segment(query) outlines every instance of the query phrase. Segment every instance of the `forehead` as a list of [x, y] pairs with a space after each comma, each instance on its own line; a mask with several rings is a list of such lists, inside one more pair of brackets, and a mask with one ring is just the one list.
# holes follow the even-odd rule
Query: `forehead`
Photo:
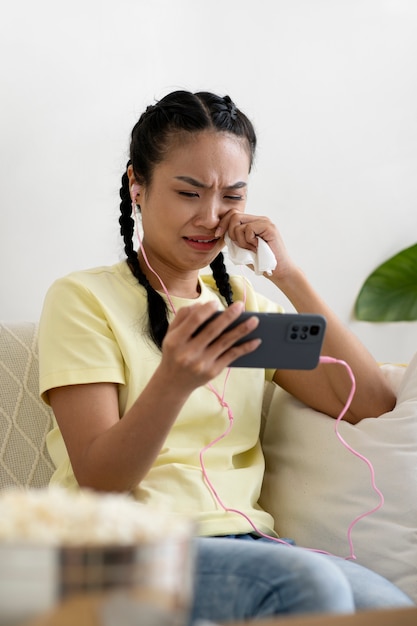
[[213, 174], [217, 176], [221, 173], [226, 177], [247, 178], [250, 168], [250, 150], [246, 138], [237, 136], [226, 132], [208, 131], [190, 133], [184, 132], [172, 137], [167, 147], [164, 159], [160, 165], [177, 173], [181, 170], [180, 174], [198, 173], [202, 176]]

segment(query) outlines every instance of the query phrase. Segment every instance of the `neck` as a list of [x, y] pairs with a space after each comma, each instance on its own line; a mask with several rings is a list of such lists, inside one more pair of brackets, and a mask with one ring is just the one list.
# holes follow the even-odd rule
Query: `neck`
[[198, 270], [188, 272], [179, 274], [167, 268], [158, 268], [158, 264], [154, 263], [155, 267], [145, 258], [141, 250], [138, 255], [139, 263], [143, 272], [146, 276], [153, 289], [159, 292], [163, 292], [167, 291], [169, 295], [190, 299], [194, 299], [198, 297], [200, 293], [200, 286], [198, 278]]

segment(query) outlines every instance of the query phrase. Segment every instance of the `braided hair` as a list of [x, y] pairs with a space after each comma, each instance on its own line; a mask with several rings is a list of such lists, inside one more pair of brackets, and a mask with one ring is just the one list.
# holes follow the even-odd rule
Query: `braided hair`
[[[248, 118], [238, 109], [229, 96], [221, 97], [208, 92], [191, 93], [186, 91], [176, 91], [169, 94], [153, 105], [148, 106], [135, 125], [131, 133], [130, 156], [125, 172], [122, 177], [120, 212], [119, 224], [128, 264], [133, 274], [146, 291], [148, 308], [148, 330], [150, 338], [160, 349], [168, 327], [168, 308], [165, 300], [151, 285], [141, 267], [133, 243], [134, 225], [127, 167], [132, 166], [135, 178], [139, 184], [151, 184], [154, 167], [163, 161], [175, 135], [182, 133], [192, 133], [208, 130], [224, 131], [247, 140], [250, 157], [250, 165], [252, 165], [256, 147], [256, 137], [254, 129]], [[218, 290], [229, 306], [233, 301], [233, 294], [223, 256], [221, 251], [210, 265]]]

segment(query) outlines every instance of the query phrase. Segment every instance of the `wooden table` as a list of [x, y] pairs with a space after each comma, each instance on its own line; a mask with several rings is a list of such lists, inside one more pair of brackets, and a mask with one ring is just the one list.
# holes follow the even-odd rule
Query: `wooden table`
[[[328, 615], [278, 617], [262, 620], [239, 622], [229, 622], [222, 626], [417, 626], [417, 608], [406, 609], [373, 611], [365, 611], [352, 615]], [[21, 625], [22, 626], [101, 626], [96, 605], [90, 598], [87, 602], [81, 599], [67, 602], [44, 616]], [[121, 621], [113, 626], [124, 626]], [[138, 626], [142, 624], [138, 620]]]
[[373, 611], [365, 611], [350, 615], [327, 615], [280, 617], [248, 622], [229, 622], [226, 626], [417, 626], [417, 608], [405, 609]]

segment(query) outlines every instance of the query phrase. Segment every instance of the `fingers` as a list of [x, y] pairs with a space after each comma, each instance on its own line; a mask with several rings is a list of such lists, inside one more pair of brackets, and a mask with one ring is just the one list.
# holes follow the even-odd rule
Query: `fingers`
[[[259, 322], [258, 318], [254, 316], [247, 318], [243, 321], [238, 320], [243, 308], [240, 302], [234, 304], [225, 311], [220, 313], [215, 317], [211, 317], [201, 330], [199, 329], [195, 338], [200, 341], [202, 345], [212, 350], [214, 358], [223, 354], [238, 342], [255, 329]], [[240, 322], [234, 326], [233, 322]]]
[[175, 330], [173, 329], [181, 328], [184, 333], [184, 339], [187, 339], [196, 333], [200, 326], [209, 320], [218, 309], [218, 303], [214, 301], [202, 305], [198, 304], [180, 308], [176, 314], [174, 319], [170, 325], [168, 332]]
[[[194, 348], [204, 348], [208, 346], [222, 334], [239, 316], [243, 312], [244, 306], [242, 302], [236, 302], [222, 312], [218, 312], [218, 306], [216, 302], [210, 302], [203, 305], [196, 305], [188, 307], [184, 307], [180, 309], [170, 327], [171, 332], [176, 331], [177, 339], [181, 337], [182, 343], [192, 343]], [[233, 333], [233, 337], [239, 338], [245, 334], [243, 326], [240, 332]], [[216, 318], [212, 318], [216, 313], [220, 313]]]
[[257, 237], [262, 237], [267, 243], [277, 238], [276, 226], [266, 217], [249, 215], [236, 210], [230, 211], [222, 218], [216, 231], [216, 236], [223, 236], [227, 232], [229, 236], [238, 246], [256, 252], [258, 245]]
[[[244, 337], [257, 327], [259, 322], [257, 316], [252, 316], [232, 328], [228, 327], [238, 319], [243, 310], [243, 303], [237, 302], [222, 312], [218, 312], [216, 303], [209, 303], [202, 305], [196, 305], [180, 309], [170, 327], [163, 343], [163, 360], [170, 363], [170, 367], [175, 373], [177, 379], [185, 380], [185, 385], [189, 387], [196, 387], [204, 384], [216, 376], [235, 359], [257, 348], [261, 340], [256, 339], [245, 342]], [[242, 339], [244, 343], [236, 345]], [[217, 311], [218, 315], [214, 316]]]
[[236, 209], [232, 209], [225, 214], [221, 219], [215, 232], [215, 236], [218, 237], [224, 236], [225, 233], [228, 232], [229, 236], [233, 239], [232, 233], [235, 225], [240, 223], [243, 218], [245, 214], [243, 212]]
[[233, 233], [235, 242], [239, 247], [248, 249], [254, 252], [256, 252], [258, 246], [258, 242], [257, 237], [260, 236], [259, 230], [259, 226], [253, 222], [242, 222], [235, 227]]

